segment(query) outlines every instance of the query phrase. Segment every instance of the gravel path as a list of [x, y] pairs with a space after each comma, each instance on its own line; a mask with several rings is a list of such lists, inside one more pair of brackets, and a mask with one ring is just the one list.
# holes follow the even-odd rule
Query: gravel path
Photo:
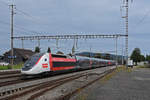
[[122, 71], [113, 76], [112, 78], [104, 83], [99, 82], [101, 81], [95, 83], [86, 89], [81, 92], [83, 93], [79, 93], [74, 99], [75, 100], [150, 100], [150, 69], [147, 69], [143, 68], [141, 69], [135, 69], [131, 72]]

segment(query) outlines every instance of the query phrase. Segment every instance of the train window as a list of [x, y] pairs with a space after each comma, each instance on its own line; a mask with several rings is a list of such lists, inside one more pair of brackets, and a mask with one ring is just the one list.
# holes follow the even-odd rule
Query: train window
[[24, 70], [28, 70], [32, 68], [38, 61], [40, 58], [41, 57], [45, 54], [43, 53], [38, 53], [34, 55], [29, 58], [25, 63], [23, 68], [21, 69]]
[[60, 55], [52, 54], [52, 57], [61, 58], [68, 58], [64, 55]]

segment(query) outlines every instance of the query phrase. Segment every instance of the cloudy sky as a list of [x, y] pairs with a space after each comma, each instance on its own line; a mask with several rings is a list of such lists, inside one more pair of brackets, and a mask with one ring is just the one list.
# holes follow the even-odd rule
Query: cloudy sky
[[[124, 34], [125, 30], [125, 20], [121, 18], [121, 15], [124, 15], [124, 9], [120, 10], [120, 6], [123, 4], [122, 0], [0, 0], [0, 35], [1, 33], [0, 40], [0, 54], [3, 54], [5, 51], [10, 49], [10, 10], [8, 5], [12, 4], [12, 3], [16, 5], [14, 20], [14, 36], [35, 35], [40, 35], [73, 34], [111, 34], [120, 33]], [[133, 3], [129, 2], [129, 53], [131, 54], [132, 50], [136, 47], [140, 48], [143, 54], [150, 54], [150, 46], [148, 45], [150, 42], [149, 25], [150, 27], [150, 5], [149, 7], [150, 1], [148, 0], [133, 0]], [[115, 49], [115, 39], [96, 39], [94, 40], [78, 40], [77, 52], [83, 51], [104, 52], [113, 52]], [[58, 40], [58, 49], [55, 40], [41, 40], [40, 43], [40, 47], [43, 52], [46, 51], [48, 46], [51, 47], [53, 53], [59, 50], [67, 53], [70, 52], [73, 45], [73, 40]], [[37, 41], [24, 41], [24, 47], [30, 49], [34, 50], [35, 46], [38, 45]], [[119, 53], [121, 53], [122, 46], [124, 46], [124, 38], [119, 38], [118, 43], [119, 47], [118, 48]], [[21, 48], [21, 40], [15, 40], [13, 45], [17, 48]]]

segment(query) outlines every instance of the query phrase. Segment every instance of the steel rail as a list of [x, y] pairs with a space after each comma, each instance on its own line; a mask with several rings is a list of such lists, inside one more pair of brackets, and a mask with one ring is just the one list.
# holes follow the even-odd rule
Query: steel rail
[[78, 93], [79, 90], [82, 90], [92, 84], [106, 76], [107, 74], [111, 73], [116, 69], [112, 69], [107, 71], [106, 71], [102, 73], [101, 72], [101, 76], [92, 81], [90, 81], [90, 82], [86, 84], [81, 87], [78, 88], [71, 92], [66, 94], [67, 95], [63, 95], [63, 96], [56, 99], [57, 100], [70, 100], [71, 97], [77, 93]]
[[78, 75], [67, 76], [69, 77], [60, 78], [55, 80], [50, 80], [52, 81], [45, 82], [30, 86], [26, 87], [25, 87], [19, 90], [25, 90], [23, 89], [32, 88], [28, 90], [23, 92], [18, 93], [13, 95], [13, 94], [9, 96], [2, 98], [0, 98], [0, 100], [10, 100], [18, 98], [33, 92], [37, 91], [41, 89], [47, 88], [48, 87], [57, 85], [59, 83], [60, 84], [61, 82], [61, 84], [66, 81], [72, 80], [74, 77], [74, 79], [79, 77], [83, 76], [83, 73], [82, 73]]

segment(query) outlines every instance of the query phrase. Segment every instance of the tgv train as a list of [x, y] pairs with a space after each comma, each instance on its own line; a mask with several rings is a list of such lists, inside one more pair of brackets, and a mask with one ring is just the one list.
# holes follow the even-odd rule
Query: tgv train
[[38, 75], [41, 74], [55, 72], [53, 73], [57, 72], [68, 71], [74, 70], [87, 69], [99, 67], [110, 66], [115, 65], [115, 61], [110, 60], [106, 60], [102, 59], [93, 58], [78, 56], [62, 55], [58, 54], [44, 53], [38, 53], [34, 55], [27, 60], [21, 70], [22, 75], [30, 76], [34, 75]]

